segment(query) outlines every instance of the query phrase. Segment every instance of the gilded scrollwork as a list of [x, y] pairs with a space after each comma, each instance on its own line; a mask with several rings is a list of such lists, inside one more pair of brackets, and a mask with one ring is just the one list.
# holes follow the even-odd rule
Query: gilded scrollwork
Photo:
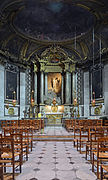
[[67, 61], [74, 63], [75, 63], [75, 61], [73, 57], [71, 59], [68, 55]]
[[44, 51], [43, 51], [41, 55], [39, 57], [36, 53], [36, 58], [37, 60], [40, 64], [40, 71], [49, 72], [59, 72], [66, 71], [64, 72], [68, 71], [71, 72], [75, 71], [75, 62], [73, 57], [69, 57], [67, 53], [61, 48], [58, 46], [52, 46], [48, 48]]
[[45, 59], [45, 61], [52, 63], [59, 63], [67, 59], [67, 57], [68, 57], [66, 52], [64, 52], [64, 50], [58, 46], [54, 47], [56, 46], [52, 46], [48, 48], [41, 54], [41, 58], [44, 59]]

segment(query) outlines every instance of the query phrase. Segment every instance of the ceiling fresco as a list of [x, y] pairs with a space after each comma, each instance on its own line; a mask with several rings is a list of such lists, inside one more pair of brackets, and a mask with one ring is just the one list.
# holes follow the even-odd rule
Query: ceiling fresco
[[95, 37], [94, 46], [94, 54], [96, 61], [99, 57], [99, 40], [101, 36], [102, 42], [102, 58], [106, 59], [105, 58], [108, 53], [108, 4], [107, 0], [71, 0], [1, 0], [0, 7], [0, 56], [2, 56], [0, 61], [4, 59], [5, 56], [19, 64], [28, 65], [36, 56], [41, 54], [46, 49], [52, 46], [58, 46], [64, 50], [69, 56], [72, 59], [79, 65], [83, 64], [87, 64], [92, 62], [93, 50], [93, 28]]
[[86, 33], [90, 28], [94, 26], [95, 18], [88, 10], [78, 6], [76, 6], [69, 2], [59, 1], [55, 2], [51, 1], [44, 2], [44, 3], [39, 0], [36, 1], [32, 0], [29, 2], [28, 0], [25, 4], [25, 7], [17, 13], [15, 17], [14, 16], [13, 24], [16, 30], [17, 31], [35, 39], [41, 40], [56, 41], [63, 41], [68, 39], [68, 40], [75, 37], [75, 33], [76, 35], [77, 36]]

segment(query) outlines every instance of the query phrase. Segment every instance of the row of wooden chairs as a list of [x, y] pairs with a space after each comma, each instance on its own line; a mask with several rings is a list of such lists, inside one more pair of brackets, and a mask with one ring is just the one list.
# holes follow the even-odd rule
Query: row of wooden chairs
[[17, 129], [9, 129], [9, 130], [5, 132], [5, 137], [3, 134], [2, 137], [0, 139], [0, 150], [1, 154], [0, 159], [0, 167], [3, 168], [3, 174], [6, 173], [6, 169], [9, 167], [12, 167], [12, 179], [14, 180], [15, 178], [15, 169], [19, 167], [19, 169], [21, 174], [21, 167], [24, 161], [27, 160], [28, 160], [28, 155], [31, 150], [32, 152], [33, 144], [33, 140], [31, 134], [28, 133], [28, 129], [17, 131]]
[[[88, 119], [84, 120], [86, 119], [82, 120], [77, 120], [79, 119], [75, 120], [74, 121], [73, 131], [74, 133], [74, 147], [77, 142], [78, 145], [79, 141], [81, 143], [85, 142], [85, 138], [86, 140], [86, 141], [90, 139], [86, 139], [90, 137], [89, 136], [90, 129], [87, 128], [90, 127], [88, 128], [98, 127], [102, 127], [102, 120], [98, 119], [94, 119], [86, 120]], [[82, 139], [81, 141], [81, 137], [82, 135]], [[80, 150], [81, 152], [81, 147]]]
[[[102, 126], [102, 122], [96, 121], [98, 122], [94, 122], [94, 123], [91, 127], [91, 125], [90, 121], [89, 121], [85, 123], [82, 121], [78, 122], [78, 119], [75, 126], [75, 123], [73, 128], [74, 134], [74, 142], [73, 140], [74, 145], [80, 153], [84, 153], [85, 151], [85, 157], [87, 160], [89, 156], [89, 161], [91, 162], [92, 166], [92, 171], [96, 173], [97, 175], [97, 179], [104, 179], [102, 178], [106, 177], [106, 173], [108, 172], [108, 126]], [[108, 176], [107, 177], [108, 179]]]
[[[29, 156], [29, 152], [31, 152], [33, 148], [33, 136], [35, 131], [38, 130], [39, 130], [44, 127], [43, 120], [10, 120], [8, 121], [4, 120], [6, 121], [1, 121], [2, 134], [0, 134], [0, 179], [3, 180], [4, 180], [4, 177], [8, 178], [8, 174], [10, 177], [10, 173], [9, 168], [11, 168], [11, 172], [12, 174], [11, 179], [15, 179], [16, 170], [19, 169], [19, 173], [21, 173], [22, 169], [22, 165], [24, 161], [27, 161]], [[41, 122], [41, 127], [40, 125]], [[38, 126], [37, 124], [38, 122]]]
[[34, 129], [35, 131], [38, 130], [45, 128], [44, 127], [44, 119], [25, 119], [21, 120], [1, 120], [0, 123], [2, 129], [6, 127], [29, 127], [30, 129], [30, 127]]
[[103, 120], [101, 119], [65, 119], [64, 124], [65, 127], [67, 131], [73, 131], [73, 130], [78, 128], [82, 126], [84, 127], [85, 126], [102, 126], [103, 124]]

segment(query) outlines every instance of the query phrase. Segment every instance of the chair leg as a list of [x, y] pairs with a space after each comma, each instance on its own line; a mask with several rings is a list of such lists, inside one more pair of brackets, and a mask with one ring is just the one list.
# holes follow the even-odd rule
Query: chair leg
[[73, 144], [75, 148], [75, 141], [73, 141]]
[[97, 179], [99, 179], [99, 160], [97, 158]]
[[90, 151], [90, 161], [92, 164], [93, 153], [91, 148]]
[[19, 158], [20, 160], [20, 174], [22, 170], [22, 168], [21, 170], [22, 162], [22, 155], [21, 153]]
[[82, 143], [80, 139], [79, 143], [80, 141], [80, 155], [81, 153], [81, 147]]
[[86, 144], [86, 155], [85, 159], [87, 160], [87, 156], [88, 148]]
[[4, 171], [6, 174], [6, 163], [4, 163]]
[[31, 152], [32, 150], [33, 142], [31, 140]]
[[78, 142], [78, 138], [77, 141], [77, 150], [78, 152], [78, 147], [79, 143]]
[[101, 165], [101, 180], [103, 180], [103, 169]]
[[[4, 180], [3, 173], [3, 167], [0, 167], [0, 180]], [[1, 163], [0, 165], [2, 165]]]
[[26, 148], [26, 161], [28, 161], [28, 145]]
[[94, 154], [93, 152], [92, 163], [92, 172], [94, 172]]
[[12, 174], [13, 180], [15, 180], [15, 166], [13, 161], [13, 176]]

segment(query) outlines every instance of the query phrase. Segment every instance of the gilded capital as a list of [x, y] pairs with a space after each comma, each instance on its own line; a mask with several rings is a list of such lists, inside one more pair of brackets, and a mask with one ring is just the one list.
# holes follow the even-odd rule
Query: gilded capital
[[38, 70], [37, 66], [38, 65], [34, 64], [34, 72], [36, 73]]
[[70, 63], [65, 63], [65, 72], [68, 71], [70, 71], [69, 64]]
[[45, 71], [45, 64], [44, 63], [40, 63], [40, 71]]
[[75, 64], [71, 64], [70, 66], [70, 70], [71, 74], [73, 72], [75, 72]]

